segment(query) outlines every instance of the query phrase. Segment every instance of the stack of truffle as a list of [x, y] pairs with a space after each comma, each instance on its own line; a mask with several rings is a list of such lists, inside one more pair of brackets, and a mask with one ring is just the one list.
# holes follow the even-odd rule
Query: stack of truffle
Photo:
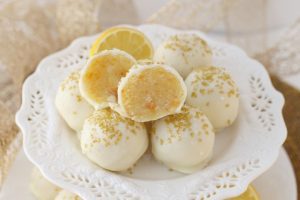
[[[122, 171], [132, 167], [145, 152], [149, 145], [155, 158], [170, 168], [183, 173], [192, 173], [204, 167], [212, 156], [215, 138], [215, 131], [225, 128], [233, 123], [238, 113], [239, 95], [237, 86], [229, 74], [224, 68], [212, 65], [212, 52], [208, 44], [196, 34], [179, 34], [170, 37], [160, 45], [154, 52], [151, 43], [144, 34], [135, 29], [126, 27], [114, 27], [102, 33], [92, 46], [88, 62], [81, 70], [71, 73], [61, 84], [58, 90], [55, 101], [57, 109], [68, 125], [78, 133], [82, 151], [89, 159], [103, 168], [112, 171]], [[128, 46], [135, 46], [129, 50]]]
[[36, 198], [38, 200], [82, 200], [80, 197], [73, 193], [69, 191], [63, 189], [55, 185], [47, 180], [36, 167], [32, 171], [30, 184], [29, 187], [32, 193]]

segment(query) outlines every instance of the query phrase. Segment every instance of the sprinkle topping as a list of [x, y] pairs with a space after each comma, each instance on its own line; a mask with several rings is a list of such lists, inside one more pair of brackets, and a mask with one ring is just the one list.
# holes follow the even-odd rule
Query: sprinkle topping
[[64, 80], [62, 82], [59, 88], [59, 90], [63, 91], [67, 91], [71, 93], [69, 94], [77, 99], [76, 100], [78, 103], [83, 101], [83, 97], [80, 94], [79, 90], [79, 86], [80, 70], [73, 72]]
[[171, 144], [174, 140], [181, 141], [184, 137], [188, 137], [199, 142], [202, 142], [202, 138], [203, 134], [208, 134], [214, 130], [212, 126], [204, 114], [197, 109], [188, 107], [189, 106], [184, 106], [180, 113], [168, 116], [162, 119], [166, 125], [168, 130], [167, 136], [165, 137], [157, 133], [157, 129], [154, 124], [151, 130], [151, 134], [155, 135], [155, 139], [162, 145], [166, 143]]
[[194, 71], [193, 78], [191, 82], [192, 89], [191, 94], [191, 98], [197, 98], [199, 94], [204, 95], [209, 95], [213, 93], [217, 93], [222, 95], [225, 97], [234, 97], [238, 98], [239, 96], [238, 90], [236, 85], [227, 71], [223, 68], [210, 66], [211, 67], [200, 68]]
[[212, 55], [212, 53], [206, 42], [195, 34], [181, 34], [179, 35], [175, 35], [170, 37], [168, 41], [166, 42], [165, 47], [167, 49], [169, 49], [173, 51], [180, 50], [184, 53], [191, 52], [194, 48], [196, 46], [201, 46], [203, 50], [203, 52], [204, 56], [205, 54]]
[[113, 145], [117, 145], [122, 139], [126, 140], [130, 140], [131, 137], [139, 133], [144, 128], [144, 124], [136, 122], [127, 118], [121, 116], [117, 113], [108, 108], [104, 109], [98, 110], [93, 113], [87, 120], [85, 123], [88, 123], [90, 127], [90, 132], [92, 139], [92, 143], [89, 145], [94, 145], [98, 143], [102, 144], [106, 147]]
[[80, 72], [78, 71], [74, 71], [76, 72], [72, 72], [65, 80], [63, 80], [60, 86], [60, 88], [62, 91], [67, 90], [74, 90], [78, 89], [79, 80], [80, 76]]

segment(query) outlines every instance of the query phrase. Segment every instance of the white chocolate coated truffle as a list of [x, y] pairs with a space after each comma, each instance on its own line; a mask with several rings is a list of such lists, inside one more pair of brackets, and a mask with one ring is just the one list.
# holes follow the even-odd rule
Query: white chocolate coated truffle
[[118, 85], [122, 77], [126, 75], [129, 69], [135, 64], [136, 64], [136, 60], [129, 54], [123, 51], [116, 49], [102, 51], [89, 59], [86, 65], [82, 70], [80, 78], [79, 85], [80, 91], [83, 97], [92, 105], [97, 109], [108, 107], [110, 103], [117, 103], [117, 95]]
[[82, 152], [92, 161], [96, 163], [103, 168], [113, 171], [122, 171], [132, 167], [137, 160], [144, 154], [148, 146], [148, 137], [146, 129], [143, 123], [139, 123], [123, 117], [117, 113], [106, 107], [105, 109], [97, 110], [88, 118], [85, 121], [81, 135], [81, 144]]
[[81, 200], [81, 198], [75, 194], [66, 190], [61, 190], [55, 198], [54, 200]]
[[75, 71], [70, 74], [60, 85], [58, 91], [56, 95], [55, 102], [56, 107], [60, 114], [69, 126], [73, 129], [78, 132], [81, 131], [84, 121], [89, 115], [91, 115], [94, 110], [94, 108], [89, 104], [87, 102], [81, 95], [79, 89], [79, 85], [80, 71]]
[[120, 80], [118, 91], [118, 104], [121, 109], [117, 109], [118, 106], [110, 106], [122, 115], [139, 122], [145, 122], [155, 120], [168, 115], [173, 114], [179, 111], [183, 105], [186, 98], [186, 87], [184, 81], [177, 71], [167, 65], [159, 64], [149, 64], [145, 65], [134, 65], [125, 77]]
[[227, 127], [233, 123], [236, 118], [238, 114], [239, 100], [239, 95], [238, 88], [228, 72], [224, 68], [216, 67], [208, 67], [195, 70], [186, 78], [185, 82], [187, 87], [188, 93], [187, 99], [186, 101], [189, 105], [200, 108], [210, 120], [216, 130]]
[[57, 186], [48, 181], [41, 173], [38, 168], [34, 168], [32, 172], [30, 185], [30, 189], [34, 196], [39, 200], [53, 200], [57, 194], [58, 194], [61, 189]]
[[164, 164], [172, 169], [185, 173], [192, 173], [206, 166], [212, 155], [213, 151], [215, 135], [211, 124], [206, 116], [197, 108], [186, 106], [184, 106], [179, 114], [170, 115], [154, 122], [152, 126], [151, 135], [152, 150], [153, 154], [157, 160], [163, 162]]
[[177, 70], [184, 79], [193, 69], [200, 67], [211, 66], [212, 53], [206, 42], [198, 36], [194, 34], [179, 34], [170, 37], [157, 48], [154, 55], [154, 62], [163, 63], [171, 66]]

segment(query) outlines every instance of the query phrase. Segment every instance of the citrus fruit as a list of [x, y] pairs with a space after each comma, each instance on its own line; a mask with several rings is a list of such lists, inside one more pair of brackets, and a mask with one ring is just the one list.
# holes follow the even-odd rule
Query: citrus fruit
[[153, 48], [151, 43], [149, 39], [140, 31], [136, 29], [128, 27], [113, 27], [108, 29], [101, 34], [100, 35], [93, 44], [90, 50], [90, 55], [91, 57], [100, 52], [104, 50], [112, 49], [116, 48], [124, 51], [132, 55], [136, 60], [145, 59], [151, 59], [153, 55]]

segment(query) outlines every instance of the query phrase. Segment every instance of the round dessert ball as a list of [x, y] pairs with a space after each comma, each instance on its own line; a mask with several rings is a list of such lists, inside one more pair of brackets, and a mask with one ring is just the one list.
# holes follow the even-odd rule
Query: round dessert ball
[[121, 78], [125, 76], [130, 68], [135, 64], [136, 64], [136, 60], [129, 54], [124, 51], [117, 49], [112, 49], [110, 50], [104, 50], [90, 58], [85, 66], [82, 70], [79, 83], [79, 88], [82, 95], [87, 101], [97, 109], [108, 107], [110, 103], [116, 103], [118, 97], [117, 92], [119, 83]]
[[186, 103], [192, 106], [197, 107], [203, 111], [213, 125], [216, 130], [227, 127], [233, 123], [236, 118], [238, 114], [239, 100], [239, 95], [238, 88], [236, 84], [233, 80], [228, 72], [224, 68], [216, 67], [208, 67], [204, 68], [198, 69], [189, 74], [185, 81], [187, 87], [188, 93]]
[[81, 200], [81, 198], [75, 194], [70, 192], [66, 190], [61, 190], [55, 198], [54, 200]]
[[170, 37], [157, 48], [154, 57], [154, 61], [159, 63], [163, 63], [171, 66], [177, 70], [184, 79], [193, 69], [200, 67], [210, 66], [212, 58], [212, 52], [206, 42], [198, 36], [194, 34], [179, 34]]
[[65, 80], [63, 80], [59, 87], [55, 100], [55, 104], [58, 111], [63, 118], [69, 126], [77, 132], [81, 131], [84, 121], [87, 117], [91, 115], [94, 109], [81, 95], [79, 89], [79, 85], [80, 71], [75, 71], [70, 74]]
[[58, 194], [61, 189], [57, 186], [53, 184], [46, 179], [44, 177], [37, 168], [34, 168], [32, 172], [30, 185], [30, 189], [33, 194], [37, 199], [42, 200], [53, 200], [57, 194]]
[[206, 166], [212, 155], [213, 151], [215, 136], [212, 125], [206, 116], [197, 108], [186, 106], [182, 108], [181, 113], [170, 115], [154, 122], [152, 125], [151, 135], [152, 149], [153, 154], [157, 160], [162, 162], [170, 168], [183, 173], [192, 173]]
[[97, 110], [88, 118], [85, 121], [81, 135], [81, 148], [83, 153], [91, 160], [103, 168], [113, 171], [122, 171], [127, 169], [134, 165], [134, 164], [145, 152], [148, 146], [148, 137], [146, 129], [143, 123], [139, 123], [123, 117], [117, 113], [108, 108]]
[[184, 81], [177, 71], [167, 65], [159, 64], [145, 64], [143, 65], [134, 65], [129, 71], [126, 76], [121, 79], [118, 89], [118, 104], [116, 105], [110, 104], [111, 108], [118, 112], [123, 116], [127, 117], [135, 121], [142, 122], [146, 122], [156, 120], [165, 116], [176, 113], [180, 110], [184, 103], [186, 98], [186, 87]]

